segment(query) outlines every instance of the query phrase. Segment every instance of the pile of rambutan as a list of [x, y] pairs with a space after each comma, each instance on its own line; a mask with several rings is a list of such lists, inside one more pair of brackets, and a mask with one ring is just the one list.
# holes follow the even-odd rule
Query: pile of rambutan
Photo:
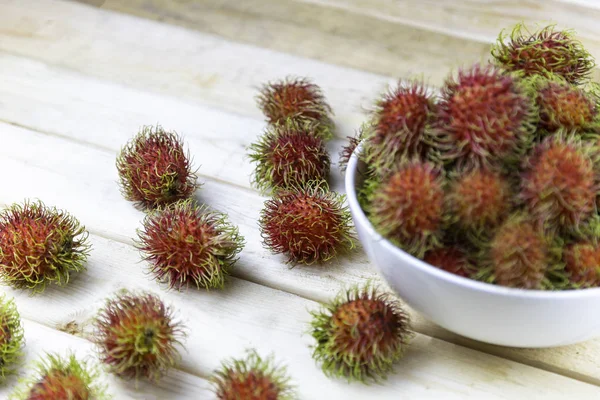
[[257, 98], [258, 105], [265, 115], [268, 125], [263, 135], [249, 147], [249, 157], [255, 165], [253, 183], [261, 192], [271, 194], [273, 199], [266, 201], [259, 221], [264, 245], [274, 253], [286, 255], [290, 264], [308, 264], [325, 262], [339, 254], [354, 248], [354, 236], [352, 232], [350, 215], [344, 196], [329, 190], [327, 180], [330, 170], [330, 157], [325, 147], [325, 141], [333, 136], [332, 109], [326, 102], [321, 89], [306, 78], [290, 78], [264, 84]]
[[358, 193], [362, 207], [377, 231], [408, 253], [444, 270], [465, 277], [516, 288], [558, 290], [600, 286], [600, 233], [598, 229], [600, 196], [600, 127], [598, 86], [589, 79], [595, 62], [571, 31], [561, 31], [549, 25], [531, 33], [519, 24], [509, 36], [502, 34], [492, 49], [492, 62], [461, 68], [446, 80], [437, 95], [421, 81], [401, 82], [377, 100], [371, 116], [340, 155], [345, 163], [354, 151], [366, 166], [365, 181]]

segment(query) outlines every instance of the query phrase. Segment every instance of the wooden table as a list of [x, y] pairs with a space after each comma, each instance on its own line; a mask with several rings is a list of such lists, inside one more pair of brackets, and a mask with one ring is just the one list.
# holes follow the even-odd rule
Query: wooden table
[[[452, 67], [484, 59], [498, 30], [520, 20], [554, 19], [577, 28], [590, 51], [600, 56], [599, 7], [592, 0], [554, 0], [535, 2], [336, 0], [107, 0], [85, 0], [90, 5], [50, 0], [0, 0], [0, 168], [2, 172], [1, 204], [37, 198], [70, 211], [88, 227], [94, 248], [86, 271], [64, 288], [50, 287], [45, 293], [31, 298], [26, 292], [2, 289], [15, 298], [25, 324], [27, 362], [33, 361], [44, 351], [74, 351], [82, 357], [94, 355], [89, 339], [90, 321], [105, 298], [122, 287], [153, 290], [176, 307], [190, 329], [181, 366], [157, 384], [132, 385], [107, 377], [117, 399], [212, 399], [207, 379], [224, 357], [241, 355], [250, 346], [265, 354], [272, 352], [287, 365], [303, 399], [600, 399], [600, 339], [564, 348], [537, 350], [502, 348], [465, 339], [440, 328], [411, 312], [416, 338], [394, 374], [384, 385], [364, 386], [325, 378], [311, 358], [307, 333], [308, 311], [331, 298], [344, 286], [378, 278], [363, 253], [322, 266], [290, 268], [262, 247], [257, 221], [264, 200], [249, 184], [252, 167], [245, 155], [247, 146], [260, 134], [265, 125], [253, 99], [259, 84], [291, 74], [311, 76], [322, 87], [335, 110], [339, 138], [349, 135], [365, 119], [365, 110], [394, 78], [422, 72], [432, 85], [439, 85]], [[132, 242], [143, 215], [120, 196], [114, 158], [121, 146], [143, 125], [159, 123], [184, 135], [201, 173], [199, 200], [228, 213], [248, 242], [225, 291], [167, 291], [150, 279]], [[341, 177], [334, 166], [331, 178], [335, 189], [342, 190]], [[344, 140], [333, 140], [329, 148], [335, 156]], [[13, 381], [0, 390], [3, 399]]]

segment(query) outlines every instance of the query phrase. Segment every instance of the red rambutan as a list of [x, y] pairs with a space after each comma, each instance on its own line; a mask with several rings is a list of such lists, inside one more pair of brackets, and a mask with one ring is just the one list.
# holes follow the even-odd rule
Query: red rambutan
[[423, 260], [429, 264], [456, 275], [469, 278], [473, 271], [466, 255], [462, 250], [454, 246], [450, 247], [445, 247], [432, 250], [426, 253]]
[[362, 288], [356, 287], [342, 293], [332, 302], [323, 306], [320, 310], [312, 312], [312, 335], [316, 342], [313, 352], [313, 357], [321, 366], [326, 375], [345, 378], [349, 381], [357, 381], [365, 383], [371, 380], [378, 381], [383, 380], [393, 369], [393, 365], [401, 358], [411, 336], [408, 316], [403, 310], [399, 302], [387, 294], [381, 293], [375, 288], [367, 286]]
[[354, 237], [352, 233], [350, 213], [344, 204], [345, 196], [330, 192], [323, 183], [314, 183], [305, 188], [299, 189], [283, 189], [277, 192], [274, 198], [266, 201], [259, 223], [265, 246], [277, 254], [283, 253], [288, 256], [288, 262], [308, 264], [326, 261], [336, 256], [337, 253], [354, 248]]
[[95, 342], [98, 348], [100, 360], [108, 367], [109, 371], [124, 379], [138, 379], [143, 377], [154, 381], [159, 379], [166, 371], [177, 363], [179, 355], [175, 345], [181, 345], [180, 341], [184, 334], [182, 324], [175, 320], [173, 310], [165, 305], [158, 297], [150, 293], [134, 293], [124, 292], [108, 300], [97, 316], [96, 321]]
[[524, 165], [524, 175], [521, 182], [521, 191], [520, 195], [533, 217], [551, 229], [559, 229], [570, 232], [578, 231], [582, 223], [589, 219], [596, 211], [596, 197], [599, 189], [593, 161], [590, 155], [590, 147], [574, 137], [564, 138], [562, 134], [546, 138], [542, 143], [536, 146]]
[[529, 80], [536, 94], [536, 102], [538, 106], [540, 114], [539, 126], [543, 129], [549, 132], [553, 132], [561, 128], [568, 131], [586, 131], [591, 130], [596, 131], [599, 127], [597, 103], [598, 95], [595, 91], [596, 85], [591, 85], [588, 91], [578, 87], [573, 86], [559, 79], [551, 79], [535, 77]]
[[152, 208], [192, 197], [198, 188], [196, 172], [192, 170], [191, 163], [189, 156], [184, 150], [182, 139], [175, 133], [166, 131], [160, 126], [154, 127], [144, 126], [137, 135], [124, 146], [117, 158], [116, 165], [119, 174], [121, 190], [125, 198], [136, 203], [144, 208]]
[[569, 275], [570, 282], [578, 287], [589, 287], [600, 286], [600, 246], [590, 242], [582, 242], [569, 245], [566, 247], [563, 254], [565, 265], [565, 270]]
[[225, 361], [219, 370], [214, 373], [211, 379], [217, 399], [222, 400], [291, 400], [296, 398], [293, 387], [289, 383], [290, 379], [287, 375], [285, 367], [275, 364], [272, 356], [265, 359], [261, 358], [255, 351], [249, 351], [247, 357], [243, 359], [233, 359]]
[[0, 279], [13, 287], [32, 289], [34, 293], [43, 291], [47, 284], [51, 282], [60, 285], [64, 285], [68, 283], [71, 273], [85, 270], [85, 263], [89, 253], [88, 234], [84, 227], [74, 217], [63, 211], [46, 206], [40, 202], [26, 202], [22, 205], [16, 204], [0, 212]]
[[418, 257], [422, 258], [425, 252], [434, 248], [439, 247], [445, 219], [444, 203], [445, 199], [445, 180], [440, 169], [431, 164], [418, 161], [406, 162], [396, 171], [371, 191], [368, 207], [369, 217], [375, 228], [384, 236], [394, 242], [406, 251]]
[[197, 206], [190, 200], [183, 200], [149, 213], [144, 220], [142, 230], [138, 231], [139, 241], [135, 244], [150, 264], [151, 271], [159, 281], [167, 283], [170, 288], [178, 288], [187, 287], [191, 284], [199, 288], [221, 288], [230, 269], [237, 260], [236, 256], [242, 249], [244, 241], [237, 228], [229, 223], [226, 215]]
[[465, 173], [457, 175], [450, 185], [450, 190], [447, 197], [449, 213], [460, 228], [468, 231], [480, 233], [484, 230], [496, 228], [510, 212], [513, 205], [513, 194], [508, 180], [498, 173], [483, 169], [474, 169]]
[[281, 124], [290, 119], [300, 122], [304, 121], [314, 123], [316, 127], [315, 132], [324, 139], [332, 138], [333, 122], [331, 118], [332, 112], [331, 108], [326, 101], [321, 88], [306, 78], [300, 78], [288, 77], [288, 78], [263, 85], [257, 98], [258, 105], [270, 124]]
[[529, 32], [523, 25], [519, 23], [509, 36], [502, 31], [497, 42], [493, 47], [491, 53], [498, 64], [510, 71], [517, 71], [525, 76], [538, 75], [547, 76], [553, 74], [560, 76], [572, 84], [577, 84], [587, 79], [591, 71], [595, 67], [595, 62], [591, 55], [586, 51], [580, 41], [576, 40], [572, 31], [566, 30], [555, 30], [554, 26], [547, 26], [533, 33]]
[[106, 388], [98, 382], [99, 374], [98, 369], [88, 363], [77, 360], [72, 353], [66, 359], [54, 354], [47, 354], [45, 358], [39, 361], [36, 366], [34, 375], [24, 381], [22, 387], [17, 389], [11, 396], [10, 400], [99, 400], [112, 398], [105, 393]]
[[400, 82], [397, 86], [384, 95], [376, 104], [376, 109], [373, 116], [373, 127], [369, 130], [365, 144], [366, 162], [382, 175], [389, 171], [405, 157], [413, 158], [425, 155], [428, 146], [425, 142], [426, 131], [429, 130], [435, 110], [435, 104], [432, 94], [428, 93], [424, 85], [418, 81], [407, 85]]
[[449, 78], [442, 89], [441, 98], [438, 109], [435, 132], [435, 140], [440, 159], [447, 163], [456, 163], [457, 167], [488, 166], [497, 161], [515, 161], [528, 147], [533, 135], [537, 114], [533, 103], [520, 82], [514, 77], [497, 68], [476, 64], [468, 70], [459, 70], [457, 80]]
[[250, 159], [256, 163], [256, 167], [253, 182], [262, 191], [275, 188], [286, 188], [305, 185], [310, 181], [326, 179], [330, 169], [330, 158], [322, 139], [312, 134], [312, 125], [305, 123], [300, 124], [292, 120], [288, 120], [283, 124], [271, 125], [259, 141], [250, 146]]
[[542, 289], [545, 276], [551, 262], [550, 254], [551, 250], [548, 238], [538, 224], [523, 215], [517, 214], [512, 216], [500, 226], [489, 245], [489, 258], [494, 281], [500, 285], [518, 288], [533, 289]]

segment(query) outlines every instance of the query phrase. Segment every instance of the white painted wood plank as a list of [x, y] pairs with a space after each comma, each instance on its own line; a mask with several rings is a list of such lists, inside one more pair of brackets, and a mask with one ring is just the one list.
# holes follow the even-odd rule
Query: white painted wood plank
[[[310, 76], [323, 88], [337, 115], [336, 121], [343, 125], [343, 131], [351, 131], [360, 125], [362, 108], [370, 103], [374, 95], [385, 88], [390, 79], [376, 75], [254, 47], [229, 42], [221, 38], [137, 18], [104, 11], [74, 3], [58, 1], [28, 0], [24, 1], [2, 0], [2, 13], [0, 17], [0, 49], [146, 90], [176, 96], [181, 99], [212, 104], [232, 112], [262, 118], [253, 101], [258, 86], [267, 81], [290, 75]], [[415, 65], [415, 73], [420, 73]]]
[[[23, 319], [26, 344], [24, 351], [23, 365], [18, 375], [12, 376], [5, 385], [0, 386], [0, 398], [6, 399], [17, 383], [17, 377], [29, 376], [33, 364], [46, 353], [57, 353], [64, 356], [72, 352], [81, 360], [89, 360], [96, 363], [94, 347], [89, 341], [61, 332], [27, 319]], [[206, 380], [174, 369], [158, 383], [151, 384], [142, 380], [136, 389], [132, 382], [126, 382], [102, 372], [99, 381], [108, 386], [107, 393], [113, 395], [115, 400], [150, 400], [179, 399], [196, 400], [210, 398], [209, 385]], [[20, 301], [19, 308], [24, 308]]]
[[[48, 132], [50, 136], [33, 133], [6, 126], [4, 168], [21, 171], [26, 180], [39, 180], [40, 184], [23, 188], [17, 183], [23, 178], [18, 175], [9, 177], [12, 186], [21, 188], [13, 191], [10, 201], [18, 201], [24, 197], [39, 196], [48, 201], [60, 202], [65, 193], [67, 201], [61, 205], [86, 218], [86, 223], [96, 232], [129, 243], [143, 214], [133, 210], [130, 204], [123, 200], [117, 188], [114, 154], [137, 128], [152, 118], [185, 134], [197, 163], [202, 164], [200, 172], [221, 180], [232, 182], [240, 186], [247, 186], [252, 167], [244, 157], [244, 149], [262, 127], [262, 121], [226, 113], [215, 109], [84, 77], [78, 74], [17, 57], [0, 53], [0, 118], [14, 124], [25, 125]], [[234, 272], [235, 276], [324, 302], [345, 283], [355, 283], [378, 278], [361, 251], [350, 259], [344, 258], [326, 266], [297, 267], [292, 270], [281, 264], [282, 257], [273, 257], [261, 246], [257, 223], [263, 199], [252, 191], [237, 189], [210, 179], [198, 195], [201, 200], [229, 213], [247, 239], [244, 261]], [[600, 340], [560, 349], [542, 350], [516, 350], [482, 344], [451, 334], [414, 314], [415, 329], [422, 333], [588, 381], [600, 384], [600, 367], [597, 360], [600, 355]], [[46, 149], [54, 143], [53, 135], [62, 135], [79, 142], [91, 143], [98, 148], [92, 150], [81, 144], [65, 144], [65, 154], [84, 154], [84, 157], [71, 157], [59, 152], [48, 154]], [[334, 187], [342, 189], [340, 176], [335, 169], [332, 173]], [[108, 216], [95, 210], [112, 210]], [[94, 166], [87, 161], [92, 158], [96, 159]], [[90, 179], [98, 188], [91, 187]], [[79, 96], [83, 91], [89, 96]]]
[[[275, 352], [279, 360], [288, 364], [290, 373], [297, 385], [301, 399], [326, 399], [335, 398], [358, 399], [370, 398], [395, 399], [400, 393], [404, 398], [425, 399], [461, 399], [470, 398], [509, 399], [539, 394], [551, 399], [561, 398], [567, 394], [587, 398], [600, 394], [600, 388], [510, 361], [423, 336], [418, 334], [396, 372], [384, 385], [363, 386], [359, 384], [349, 385], [341, 381], [327, 379], [312, 360], [309, 347], [313, 340], [306, 334], [310, 317], [308, 311], [318, 304], [284, 292], [233, 278], [226, 290], [209, 292], [192, 290], [186, 292], [160, 291], [161, 297], [178, 310], [189, 331], [182, 363], [183, 370], [201, 376], [208, 376], [223, 358], [242, 354], [245, 348], [254, 347], [261, 353]], [[51, 287], [45, 294], [33, 297], [23, 291], [6, 290], [9, 294], [14, 295], [21, 314], [26, 318], [51, 326], [60, 326], [73, 321], [82, 328], [84, 337], [91, 328], [89, 322], [104, 298], [122, 287], [160, 292], [158, 286], [148, 278], [139, 262], [139, 254], [131, 246], [91, 235], [93, 249], [88, 271], [71, 281], [69, 286], [61, 288]]]

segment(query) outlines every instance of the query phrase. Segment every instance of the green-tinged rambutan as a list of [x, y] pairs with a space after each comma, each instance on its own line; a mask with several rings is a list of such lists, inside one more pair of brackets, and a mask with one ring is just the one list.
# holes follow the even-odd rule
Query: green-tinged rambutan
[[521, 197], [532, 216], [552, 230], [558, 229], [564, 232], [576, 232], [596, 211], [596, 197], [599, 191], [598, 180], [591, 154], [591, 147], [574, 136], [555, 135], [547, 138], [534, 148], [530, 156], [526, 159], [523, 167], [524, 173], [521, 183]]
[[329, 191], [325, 183], [312, 183], [305, 188], [285, 189], [278, 191], [272, 199], [266, 201], [259, 222], [264, 245], [275, 253], [287, 255], [289, 263], [310, 264], [316, 262], [323, 262], [335, 257], [338, 253], [348, 251], [354, 248], [355, 243], [349, 210], [344, 204], [345, 196]]
[[107, 366], [109, 371], [124, 379], [135, 379], [146, 378], [152, 381], [156, 381], [170, 368], [176, 365], [180, 357], [177, 346], [181, 346], [181, 341], [184, 335], [184, 326], [175, 319], [173, 310], [162, 302], [157, 296], [150, 293], [139, 293], [123, 292], [108, 300], [103, 308], [99, 312], [95, 322], [95, 342], [97, 346], [100, 360]]
[[305, 122], [301, 123], [291, 120], [287, 120], [282, 124], [270, 125], [263, 136], [255, 143], [250, 146], [250, 158], [256, 165], [253, 182], [258, 189], [265, 191], [276, 188], [287, 188], [306, 185], [310, 181], [327, 179], [330, 169], [330, 159], [323, 140], [312, 133], [315, 126]]
[[590, 242], [579, 242], [568, 245], [564, 250], [563, 257], [565, 264], [565, 270], [569, 277], [570, 282], [576, 287], [591, 287], [600, 286], [600, 245]]
[[510, 35], [502, 31], [497, 42], [493, 47], [491, 53], [498, 64], [510, 71], [518, 72], [524, 76], [539, 75], [547, 76], [553, 74], [560, 76], [572, 84], [578, 84], [587, 79], [595, 65], [594, 59], [584, 48], [580, 41], [576, 40], [573, 31], [567, 30], [555, 30], [554, 26], [546, 26], [532, 33], [520, 23], [515, 27]]
[[15, 204], [0, 213], [0, 279], [5, 283], [17, 288], [27, 288], [35, 292], [42, 292], [50, 282], [61, 286], [67, 284], [72, 273], [83, 271], [91, 247], [88, 242], [88, 233], [78, 220], [66, 212], [52, 207], [47, 207], [43, 203], [25, 201], [22, 205]]
[[367, 163], [382, 175], [388, 172], [404, 158], [423, 157], [429, 148], [426, 137], [435, 113], [435, 102], [432, 94], [428, 92], [424, 85], [419, 82], [413, 82], [408, 84], [400, 82], [396, 87], [392, 89], [377, 101], [373, 117], [373, 127], [367, 131], [364, 149]]
[[99, 371], [97, 367], [89, 363], [78, 360], [72, 353], [65, 358], [55, 354], [48, 354], [37, 363], [33, 375], [25, 379], [22, 384], [11, 396], [11, 400], [100, 400], [113, 398], [107, 394], [105, 386], [99, 382]]
[[489, 170], [476, 168], [461, 174], [457, 174], [451, 182], [449, 192], [447, 196], [448, 206], [448, 211], [452, 219], [462, 230], [477, 234], [496, 228], [510, 212], [513, 206], [513, 195], [509, 181], [503, 175]]
[[144, 220], [142, 229], [138, 231], [139, 240], [135, 244], [150, 264], [150, 270], [157, 280], [168, 284], [170, 288], [187, 288], [190, 284], [199, 288], [222, 288], [226, 277], [237, 259], [236, 257], [243, 247], [244, 241], [237, 228], [230, 223], [226, 215], [197, 205], [190, 200], [182, 200], [176, 203], [156, 209], [148, 214]]
[[361, 288], [356, 287], [342, 293], [331, 303], [323, 306], [320, 310], [312, 312], [311, 334], [316, 341], [312, 356], [321, 366], [326, 375], [366, 383], [370, 381], [382, 381], [393, 369], [393, 365], [401, 358], [409, 340], [412, 335], [409, 329], [409, 319], [398, 301], [387, 294], [381, 293], [375, 288], [368, 286]]
[[4, 382], [5, 378], [9, 375], [15, 372], [22, 354], [22, 348], [24, 344], [24, 334], [19, 313], [13, 299], [9, 299], [6, 295], [0, 295], [0, 383]]
[[121, 190], [125, 198], [146, 209], [172, 203], [178, 200], [192, 197], [199, 186], [196, 173], [192, 168], [189, 154], [185, 151], [182, 139], [174, 132], [165, 131], [162, 127], [144, 126], [139, 133], [122, 148], [117, 158], [116, 165], [119, 174]]
[[270, 124], [284, 123], [288, 119], [313, 123], [317, 126], [313, 132], [325, 139], [332, 138], [334, 124], [331, 118], [332, 114], [331, 106], [327, 103], [320, 87], [313, 83], [307, 78], [289, 77], [263, 85], [256, 99], [259, 107]]
[[541, 227], [524, 214], [514, 214], [501, 225], [490, 242], [487, 255], [490, 266], [491, 280], [496, 283], [505, 286], [528, 289], [541, 289], [545, 287], [546, 275], [552, 263], [552, 248], [551, 240]]
[[367, 209], [371, 221], [378, 232], [398, 245], [403, 249], [421, 259], [425, 252], [434, 248], [440, 247], [440, 242], [446, 218], [445, 207], [445, 179], [441, 170], [432, 164], [419, 161], [410, 161], [405, 163], [374, 189], [370, 190], [371, 195]]
[[430, 251], [425, 254], [423, 261], [433, 266], [462, 277], [470, 277], [474, 271], [473, 267], [469, 262], [467, 255], [459, 247], [454, 246], [435, 249]]
[[275, 364], [273, 357], [261, 358], [256, 351], [248, 351], [246, 358], [240, 359], [229, 359], [222, 363], [221, 368], [213, 373], [211, 380], [217, 400], [291, 400], [297, 398], [294, 389], [291, 385], [285, 366]]
[[598, 98], [597, 85], [590, 85], [587, 90], [569, 84], [561, 79], [550, 79], [539, 76], [535, 76], [528, 81], [534, 90], [540, 115], [539, 127], [548, 132], [554, 132], [559, 129], [570, 131], [581, 132], [597, 131], [600, 126], [597, 104]]
[[537, 112], [533, 101], [528, 95], [525, 88], [518, 79], [493, 66], [481, 66], [476, 63], [473, 67], [459, 71], [456, 80], [450, 77], [443, 86], [439, 103], [435, 131], [435, 138], [438, 156], [445, 163], [454, 164], [458, 167], [487, 166], [500, 162], [518, 161], [521, 155], [527, 150], [532, 139], [537, 119]]

